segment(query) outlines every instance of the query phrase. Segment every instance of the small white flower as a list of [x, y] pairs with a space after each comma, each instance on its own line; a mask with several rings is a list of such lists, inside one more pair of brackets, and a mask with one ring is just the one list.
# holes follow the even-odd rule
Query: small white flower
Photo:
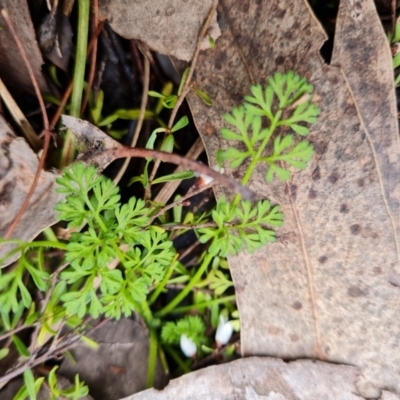
[[187, 357], [192, 357], [196, 354], [197, 350], [197, 347], [195, 343], [188, 337], [184, 334], [180, 336], [180, 346], [182, 351], [185, 355]]
[[233, 327], [230, 321], [225, 317], [221, 315], [220, 318], [220, 322], [217, 329], [215, 337], [215, 341], [216, 341], [218, 347], [222, 346], [228, 343], [232, 335], [233, 331]]

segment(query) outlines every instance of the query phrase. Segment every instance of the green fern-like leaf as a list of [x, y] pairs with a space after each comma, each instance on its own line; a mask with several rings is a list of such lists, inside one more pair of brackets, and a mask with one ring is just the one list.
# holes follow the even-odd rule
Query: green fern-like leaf
[[[67, 195], [65, 201], [57, 205], [58, 217], [70, 222], [69, 226], [80, 227], [85, 220], [89, 223], [86, 231], [72, 233], [67, 247], [66, 258], [70, 263], [70, 267], [61, 273], [61, 278], [68, 285], [76, 285], [82, 282], [83, 288], [63, 294], [61, 298], [69, 314], [76, 314], [81, 318], [86, 312], [95, 317], [104, 312], [109, 317], [119, 318], [123, 315], [128, 316], [145, 300], [151, 285], [163, 279], [166, 269], [172, 261], [175, 253], [171, 242], [164, 231], [160, 228], [148, 226], [150, 211], [143, 200], [131, 198], [127, 204], [121, 206], [119, 191], [112, 181], [103, 176], [97, 176], [97, 171], [93, 168], [88, 168], [79, 163], [73, 165], [59, 180], [60, 190]], [[108, 268], [111, 262], [119, 259], [120, 264], [114, 271]], [[128, 249], [123, 252], [121, 248]]]
[[285, 74], [277, 73], [270, 78], [264, 90], [260, 84], [250, 87], [251, 95], [245, 97], [244, 105], [233, 109], [231, 114], [225, 115], [225, 120], [233, 128], [223, 128], [220, 133], [227, 141], [234, 141], [237, 145], [218, 152], [217, 158], [220, 163], [227, 161], [232, 169], [240, 166], [246, 161], [251, 161], [248, 168], [250, 172], [242, 183], [246, 184], [257, 163], [266, 163], [268, 167], [266, 175], [266, 181], [271, 182], [274, 176], [284, 180], [290, 179], [291, 174], [287, 166], [289, 165], [297, 169], [303, 169], [313, 156], [313, 147], [306, 141], [296, 142], [293, 134], [286, 135], [280, 134], [275, 137], [273, 146], [268, 145], [279, 127], [284, 126], [301, 136], [306, 136], [310, 133], [307, 124], [311, 124], [316, 122], [320, 111], [312, 101], [313, 86], [292, 71]]
[[59, 186], [56, 191], [60, 193], [65, 193], [69, 195], [85, 196], [102, 178], [98, 173], [97, 169], [93, 166], [87, 166], [82, 163], [74, 163], [71, 167], [65, 170], [62, 176], [56, 179]]
[[244, 244], [249, 252], [252, 252], [268, 242], [274, 241], [275, 237], [275, 233], [272, 228], [281, 226], [283, 222], [283, 216], [278, 206], [273, 206], [266, 200], [258, 202], [256, 208], [252, 208], [251, 203], [247, 201], [243, 201], [237, 206], [228, 202], [224, 197], [218, 199], [216, 210], [213, 211], [212, 218], [218, 227], [212, 227], [202, 228], [197, 231], [200, 233], [200, 241], [204, 243], [212, 240], [209, 251], [212, 255], [225, 257], [229, 255], [233, 255], [243, 250]]
[[211, 280], [210, 287], [213, 291], [214, 289], [215, 294], [219, 296], [223, 294], [229, 287], [233, 286], [233, 282], [227, 278], [223, 272], [218, 270], [216, 271], [212, 271], [210, 278]]
[[169, 322], [164, 325], [162, 329], [161, 336], [163, 342], [173, 344], [178, 344], [180, 339], [182, 335], [186, 335], [189, 338], [198, 346], [206, 342], [205, 333], [205, 324], [199, 316], [186, 316], [175, 323], [173, 322]]
[[271, 182], [275, 173], [281, 180], [285, 181], [289, 179], [291, 175], [290, 171], [283, 168], [276, 162], [283, 161], [298, 169], [304, 169], [312, 158], [314, 153], [312, 145], [307, 141], [302, 141], [293, 146], [294, 140], [293, 135], [288, 135], [283, 137], [279, 136], [274, 140], [274, 151], [272, 155], [261, 159], [269, 164], [269, 168], [266, 175], [266, 181]]

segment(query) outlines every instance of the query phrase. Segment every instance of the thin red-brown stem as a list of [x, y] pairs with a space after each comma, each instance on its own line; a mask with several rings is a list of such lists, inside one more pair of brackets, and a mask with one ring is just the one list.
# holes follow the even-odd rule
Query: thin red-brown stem
[[31, 186], [22, 206], [13, 222], [8, 229], [4, 237], [6, 239], [10, 238], [17, 225], [21, 219], [27, 207], [35, 189], [42, 169], [43, 169], [44, 163], [48, 150], [51, 138], [51, 134], [48, 117], [46, 111], [45, 105], [39, 86], [28, 58], [23, 46], [16, 32], [12, 22], [6, 9], [2, 9], [1, 13], [11, 32], [26, 66], [36, 93], [37, 98], [39, 102], [42, 114], [44, 130], [43, 132], [44, 140], [43, 151]]
[[189, 246], [181, 253], [179, 253], [179, 255], [178, 260], [181, 261], [188, 255], [192, 253], [195, 248], [201, 244], [199, 240], [198, 239], [195, 241]]
[[[217, 227], [217, 224], [214, 222], [205, 222], [207, 223], [195, 224], [191, 225], [185, 224], [164, 225], [159, 225], [164, 229], [168, 231], [179, 230], [191, 230], [205, 228], [213, 227]], [[229, 224], [225, 224], [225, 226], [229, 226]]]
[[82, 103], [81, 110], [82, 116], [87, 105], [89, 96], [93, 83], [95, 75], [97, 55], [98, 36], [95, 35], [99, 23], [98, 18], [98, 0], [92, 0], [91, 6], [92, 12], [92, 37], [94, 37], [93, 44], [93, 49], [90, 54], [90, 64], [88, 76], [88, 81], [87, 86]]
[[[2, 341], [7, 338], [23, 330], [34, 327], [35, 325], [36, 324], [33, 324], [29, 325], [21, 325], [7, 332], [2, 335], [0, 335], [0, 341]], [[6, 347], [5, 345], [4, 347]]]
[[[147, 54], [143, 54], [144, 58], [144, 75], [142, 78], [143, 84], [141, 104], [139, 117], [137, 121], [136, 127], [129, 147], [135, 147], [139, 138], [140, 133], [142, 128], [145, 114], [147, 104], [149, 87], [150, 75], [150, 62], [146, 55]], [[130, 158], [126, 158], [123, 164], [118, 173], [113, 180], [117, 185], [122, 178], [130, 162]]]
[[[184, 84], [182, 90], [172, 111], [168, 123], [168, 129], [171, 130], [173, 126], [178, 110], [182, 104], [187, 95], [191, 89], [191, 82], [201, 48], [201, 44], [206, 34], [211, 22], [215, 12], [218, 4], [218, 0], [213, 0], [211, 7], [207, 16], [199, 33], [196, 44], [194, 53], [188, 73]], [[160, 164], [160, 162], [156, 161], [151, 172], [149, 179], [149, 185], [150, 187], [154, 179]]]
[[40, 106], [42, 114], [43, 122], [44, 127], [45, 131], [49, 131], [49, 123], [43, 98], [41, 94], [40, 89], [27, 55], [24, 48], [22, 43], [19, 38], [16, 32], [12, 22], [6, 9], [3, 8], [1, 11], [2, 15], [8, 26], [16, 43], [22, 57], [26, 66], [36, 93]]
[[156, 150], [137, 148], [131, 148], [123, 146], [117, 148], [111, 149], [92, 155], [88, 155], [84, 160], [89, 161], [94, 165], [102, 165], [106, 163], [106, 161], [110, 162], [116, 159], [127, 157], [138, 158], [153, 158], [157, 160], [174, 164], [198, 173], [202, 175], [206, 175], [214, 179], [218, 183], [231, 189], [246, 199], [252, 199], [255, 197], [255, 193], [248, 188], [245, 187], [233, 179], [214, 170], [205, 165], [173, 153], [169, 153]]
[[[60, 106], [50, 126], [43, 98], [40, 91], [39, 86], [28, 58], [23, 46], [17, 34], [6, 9], [2, 9], [1, 12], [12, 34], [27, 68], [39, 102], [42, 113], [44, 129], [43, 133], [44, 137], [43, 151], [36, 171], [35, 176], [28, 193], [17, 215], [5, 234], [4, 239], [9, 239], [20, 221], [29, 204], [31, 198], [37, 185], [41, 172], [44, 166], [45, 159], [49, 148], [51, 136], [51, 128], [53, 130], [72, 91], [72, 81], [69, 86], [63, 98], [64, 103], [60, 105]], [[94, 47], [94, 39], [98, 37], [104, 25], [105, 21], [102, 21], [98, 26], [94, 35], [88, 48], [88, 55]]]
[[72, 91], [73, 83], [71, 80], [62, 98], [59, 106], [55, 114], [54, 114], [50, 125], [52, 129], [54, 129], [68, 101]]
[[[139, 74], [142, 78], [142, 81], [143, 83], [144, 71], [142, 63], [142, 62], [136, 40], [133, 39], [130, 41], [132, 52], [135, 58], [135, 64], [137, 67]], [[146, 54], [143, 55], [146, 56]]]
[[[52, 119], [50, 127], [53, 129], [57, 123], [68, 101], [71, 94], [73, 85], [73, 81], [71, 81], [68, 86], [64, 94], [60, 104], [57, 110]], [[94, 49], [95, 42], [97, 39], [102, 30], [105, 23], [105, 20], [101, 21], [100, 21], [94, 34], [88, 46], [87, 54], [90, 55], [92, 50]]]

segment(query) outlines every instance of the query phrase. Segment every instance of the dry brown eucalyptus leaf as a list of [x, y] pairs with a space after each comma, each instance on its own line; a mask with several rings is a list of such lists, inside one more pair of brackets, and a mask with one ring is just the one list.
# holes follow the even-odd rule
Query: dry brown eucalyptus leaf
[[[35, 31], [31, 19], [27, 2], [26, 0], [2, 0], [0, 6], [1, 9], [5, 8], [8, 12], [18, 36], [22, 43], [41, 90], [43, 92], [47, 91], [47, 85], [41, 72], [41, 68], [44, 62], [40, 52], [36, 38]], [[17, 47], [14, 39], [6, 23], [0, 13], [0, 26], [2, 27], [0, 31], [0, 78], [4, 81], [8, 88], [12, 88], [20, 92], [24, 92], [29, 91], [34, 94], [34, 90], [25, 64]]]
[[[29, 191], [34, 178], [39, 161], [37, 156], [31, 149], [24, 139], [16, 136], [4, 119], [0, 115], [0, 237], [4, 237], [8, 229], [17, 215]], [[57, 175], [46, 171], [42, 171], [38, 184], [27, 209], [11, 237], [26, 241], [30, 241], [46, 228], [55, 223], [55, 205], [62, 197], [55, 192], [55, 179]], [[0, 258], [6, 254], [12, 247], [8, 246], [0, 246]], [[16, 259], [17, 254], [13, 259], [9, 259], [7, 264]]]
[[[286, 363], [278, 359], [252, 357], [221, 365], [209, 367], [183, 376], [170, 382], [162, 392], [152, 389], [127, 397], [121, 400], [165, 400], [169, 399], [190, 400], [198, 399], [207, 400], [224, 400], [228, 399], [243, 400], [257, 399], [274, 400], [360, 400], [365, 398], [358, 395], [355, 385], [356, 379], [360, 372], [358, 368], [350, 366], [337, 365], [307, 360]], [[400, 400], [398, 396], [392, 397], [382, 397], [381, 400], [385, 399]]]
[[[17, 215], [29, 191], [37, 169], [38, 157], [30, 148], [24, 139], [16, 136], [2, 117], [0, 115], [0, 238], [4, 236]], [[46, 228], [57, 222], [55, 208], [56, 204], [63, 199], [63, 195], [55, 192], [56, 185], [55, 180], [59, 174], [46, 171], [42, 171], [37, 186], [27, 209], [11, 237], [26, 241], [31, 241]], [[85, 129], [90, 123], [70, 117], [63, 116], [63, 119], [71, 118], [71, 127], [75, 121], [82, 128], [76, 131], [78, 140], [84, 147], [86, 154], [94, 154], [100, 150], [105, 150], [122, 146], [98, 129], [94, 130]], [[101, 172], [112, 161], [104, 158], [97, 162], [96, 166]], [[0, 258], [4, 256], [13, 248], [8, 245], [0, 246]], [[17, 253], [0, 267], [4, 267], [18, 258]]]
[[[89, 386], [90, 394], [97, 400], [117, 400], [122, 397], [145, 389], [147, 378], [147, 364], [149, 349], [149, 337], [147, 329], [137, 321], [127, 318], [123, 318], [118, 321], [110, 321], [93, 332], [90, 337], [100, 345], [97, 349], [93, 349], [82, 343], [78, 344], [71, 352], [75, 362], [71, 362], [71, 359], [65, 358], [60, 368], [59, 373], [73, 380], [76, 373]], [[167, 378], [158, 362], [155, 372], [155, 387], [161, 388], [167, 384]]]
[[[388, 65], [388, 61], [392, 56], [378, 16], [372, 2], [364, 4], [358, 0], [353, 2], [342, 2], [339, 11], [335, 37], [335, 44], [331, 64], [339, 66], [344, 73], [356, 106], [361, 122], [372, 145], [387, 204], [388, 211], [391, 216], [398, 243], [400, 235], [400, 203], [400, 182], [397, 178], [400, 174], [400, 158], [398, 152], [392, 149], [400, 149], [400, 142], [398, 131], [397, 107], [394, 100], [393, 75], [393, 69]], [[363, 51], [359, 51], [359, 42], [368, 37], [374, 39], [363, 47]], [[400, 270], [396, 272], [400, 275]]]
[[[189, 61], [192, 57], [195, 47], [198, 34], [207, 16], [213, 0], [171, 0], [143, 1], [127, 2], [123, 0], [99, 0], [99, 19], [108, 19], [111, 26], [116, 33], [128, 39], [138, 39], [144, 42], [152, 49], [162, 54], [171, 55], [179, 59]], [[204, 38], [201, 48], [210, 48], [209, 38], [218, 39], [220, 32], [215, 16], [208, 31], [209, 37]]]
[[[338, 22], [339, 34], [333, 59], [340, 67], [325, 65], [319, 53], [326, 36], [305, 0], [277, 0], [268, 2], [221, 0], [218, 10], [218, 18], [222, 33], [214, 50], [208, 50], [200, 55], [194, 85], [208, 94], [214, 103], [212, 108], [207, 107], [193, 94], [189, 95], [190, 106], [212, 164], [215, 164], [216, 149], [228, 147], [218, 131], [226, 124], [221, 116], [243, 101], [252, 83], [265, 83], [274, 72], [293, 70], [315, 85], [314, 100], [322, 110], [318, 123], [312, 126], [309, 139], [315, 146], [315, 156], [307, 169], [295, 173], [290, 182], [267, 185], [264, 179], [266, 169], [262, 165], [257, 169], [249, 187], [281, 206], [285, 219], [276, 242], [251, 255], [245, 253], [229, 258], [241, 317], [242, 355], [269, 355], [291, 359], [307, 357], [359, 366], [364, 372], [357, 386], [365, 397], [379, 397], [379, 389], [386, 388], [400, 393], [400, 327], [399, 256], [398, 252], [399, 164], [400, 149], [398, 145], [392, 65], [388, 44], [371, 0], [343, 0]], [[238, 179], [245, 173], [243, 167], [237, 171], [226, 170]]]

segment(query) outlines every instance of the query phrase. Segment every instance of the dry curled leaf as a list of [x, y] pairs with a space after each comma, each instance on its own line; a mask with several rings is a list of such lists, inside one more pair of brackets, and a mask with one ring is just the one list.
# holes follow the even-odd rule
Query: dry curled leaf
[[[27, 2], [24, 0], [2, 0], [0, 6], [1, 9], [5, 8], [8, 12], [17, 34], [24, 46], [25, 51], [33, 69], [36, 79], [42, 92], [47, 92], [47, 85], [41, 72], [41, 68], [44, 62], [40, 52], [36, 38], [35, 31], [31, 19]], [[6, 83], [7, 87], [23, 92], [29, 91], [34, 94], [34, 90], [25, 64], [17, 47], [14, 39], [3, 18], [0, 13], [0, 26], [2, 27], [0, 31], [0, 77]]]
[[[76, 373], [89, 386], [90, 392], [96, 400], [117, 400], [122, 397], [145, 389], [147, 378], [147, 363], [149, 347], [149, 339], [148, 332], [139, 322], [127, 318], [116, 321], [110, 321], [92, 333], [89, 337], [100, 345], [97, 349], [90, 348], [82, 342], [71, 351], [75, 362], [65, 358], [59, 372], [68, 378], [73, 380]], [[155, 373], [155, 386], [159, 388], [165, 386], [167, 378], [158, 362]]]
[[[151, 48], [160, 53], [174, 56], [179, 59], [189, 61], [194, 52], [198, 34], [207, 16], [213, 0], [191, 0], [145, 1], [127, 2], [123, 0], [99, 0], [99, 19], [108, 19], [113, 30], [127, 39], [138, 39], [144, 42]], [[209, 36], [205, 37], [202, 43], [202, 49], [210, 47], [209, 38], [216, 40], [219, 36], [220, 32], [215, 16], [208, 31]]]
[[[232, 399], [297, 400], [362, 400], [355, 386], [355, 382], [360, 372], [358, 368], [351, 366], [337, 365], [307, 360], [286, 363], [279, 359], [250, 357], [222, 365], [209, 367], [183, 376], [170, 382], [162, 392], [152, 389], [125, 398], [120, 400], [166, 400], [172, 399], [187, 400], [191, 399], [214, 400]], [[399, 400], [399, 397], [388, 392], [384, 392], [380, 400]]]
[[[24, 139], [16, 136], [4, 119], [0, 116], [0, 237], [4, 237], [8, 229], [13, 222], [19, 211], [29, 191], [34, 178], [39, 161], [37, 156], [31, 149]], [[27, 209], [11, 237], [26, 241], [30, 241], [46, 228], [56, 222], [54, 206], [62, 197], [55, 192], [55, 179], [57, 175], [46, 171], [42, 171], [38, 184]], [[0, 246], [0, 259], [11, 249], [10, 245]], [[7, 265], [18, 257], [8, 260]]]
[[[293, 70], [315, 86], [314, 100], [322, 110], [318, 123], [312, 126], [309, 138], [315, 149], [315, 155], [308, 168], [294, 175], [289, 183], [276, 182], [268, 186], [264, 181], [265, 167], [259, 166], [250, 183], [250, 188], [281, 205], [285, 218], [276, 242], [251, 255], [243, 253], [229, 259], [241, 317], [242, 355], [267, 355], [293, 359], [306, 357], [360, 366], [363, 372], [357, 385], [361, 394], [367, 397], [379, 397], [381, 388], [390, 388], [400, 394], [399, 364], [400, 360], [399, 245], [398, 241], [399, 219], [400, 150], [396, 119], [392, 64], [389, 48], [372, 0], [343, 0], [337, 23], [337, 34], [333, 61], [340, 67], [325, 65], [319, 53], [326, 36], [305, 0], [272, 1], [268, 2], [221, 0], [218, 12], [222, 34], [214, 50], [200, 54], [194, 85], [207, 93], [213, 101], [213, 108], [208, 108], [193, 93], [188, 96], [196, 124], [204, 140], [211, 164], [215, 163], [216, 149], [228, 147], [218, 131], [226, 124], [221, 116], [242, 102], [252, 83], [265, 83], [274, 72]], [[239, 179], [245, 173], [243, 169], [226, 171]]]

